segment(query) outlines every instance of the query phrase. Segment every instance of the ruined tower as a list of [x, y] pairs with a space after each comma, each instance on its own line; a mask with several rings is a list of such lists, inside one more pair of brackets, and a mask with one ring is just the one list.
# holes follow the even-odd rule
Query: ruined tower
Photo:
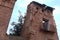
[[0, 0], [0, 40], [9, 40], [9, 39], [6, 34], [7, 29], [9, 22], [13, 9], [14, 5], [16, 0]]
[[27, 13], [25, 17], [25, 20], [22, 32], [23, 37], [26, 37], [27, 39], [28, 40], [58, 40], [58, 38], [56, 26], [53, 16], [53, 12], [54, 8], [51, 7], [44, 4], [41, 4], [37, 2], [34, 1], [30, 3], [27, 8]]

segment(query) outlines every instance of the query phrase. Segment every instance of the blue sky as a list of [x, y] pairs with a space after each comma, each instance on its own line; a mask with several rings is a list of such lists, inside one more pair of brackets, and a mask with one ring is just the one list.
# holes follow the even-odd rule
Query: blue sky
[[54, 18], [56, 23], [58, 35], [60, 39], [60, 31], [59, 33], [60, 29], [60, 0], [17, 0], [15, 4], [14, 9], [12, 13], [12, 14], [9, 25], [8, 29], [11, 28], [11, 24], [13, 21], [17, 22], [18, 20], [19, 14], [18, 10], [20, 10], [22, 15], [24, 16], [26, 12], [27, 8], [27, 6], [30, 2], [34, 1], [38, 2], [42, 4], [45, 4], [54, 8], [56, 9], [53, 11]]

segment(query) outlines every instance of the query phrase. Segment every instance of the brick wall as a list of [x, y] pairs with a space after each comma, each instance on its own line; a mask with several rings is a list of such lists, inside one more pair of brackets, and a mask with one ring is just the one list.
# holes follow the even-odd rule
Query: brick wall
[[[33, 1], [33, 2], [30, 3], [27, 8], [27, 13], [25, 19], [24, 26], [22, 32], [22, 36], [26, 37], [28, 40], [58, 40], [58, 38], [56, 26], [53, 16], [53, 9], [52, 7], [52, 12], [49, 8], [47, 9], [46, 7], [45, 11], [43, 8], [44, 8], [43, 4], [40, 4]], [[48, 19], [49, 20], [49, 24], [51, 24], [52, 28], [50, 28], [54, 30], [47, 31], [47, 32], [42, 30], [41, 26], [42, 27], [43, 27], [42, 20], [43, 22], [43, 18]], [[43, 9], [44, 11], [42, 11]], [[49, 7], [49, 6], [48, 5], [48, 7]], [[31, 17], [30, 18], [30, 16], [31, 16]], [[52, 25], [53, 25], [53, 26], [52, 27]]]
[[8, 40], [8, 35], [7, 37], [6, 33], [8, 26], [9, 22], [13, 9], [15, 2], [14, 0], [14, 2], [7, 0], [9, 1], [5, 0], [0, 0], [0, 40]]

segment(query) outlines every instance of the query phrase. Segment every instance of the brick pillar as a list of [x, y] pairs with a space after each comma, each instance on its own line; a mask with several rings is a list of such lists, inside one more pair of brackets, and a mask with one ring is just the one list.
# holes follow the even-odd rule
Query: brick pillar
[[16, 0], [0, 0], [0, 40], [8, 40], [8, 36], [7, 38], [6, 33], [9, 22], [13, 9], [14, 5]]

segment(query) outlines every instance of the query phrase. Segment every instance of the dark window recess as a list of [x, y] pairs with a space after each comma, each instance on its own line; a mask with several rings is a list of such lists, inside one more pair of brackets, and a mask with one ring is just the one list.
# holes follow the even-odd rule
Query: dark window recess
[[38, 10], [40, 8], [37, 7], [36, 9]]
[[43, 22], [42, 20], [43, 25], [43, 29], [46, 31], [48, 31], [48, 28], [49, 20], [43, 18]]
[[44, 9], [42, 9], [42, 12], [44, 12]]
[[44, 9], [43, 7], [42, 12], [46, 11], [45, 7]]
[[[36, 9], [35, 13], [37, 13], [39, 8], [37, 6]], [[34, 15], [35, 15], [35, 14], [34, 13]]]

